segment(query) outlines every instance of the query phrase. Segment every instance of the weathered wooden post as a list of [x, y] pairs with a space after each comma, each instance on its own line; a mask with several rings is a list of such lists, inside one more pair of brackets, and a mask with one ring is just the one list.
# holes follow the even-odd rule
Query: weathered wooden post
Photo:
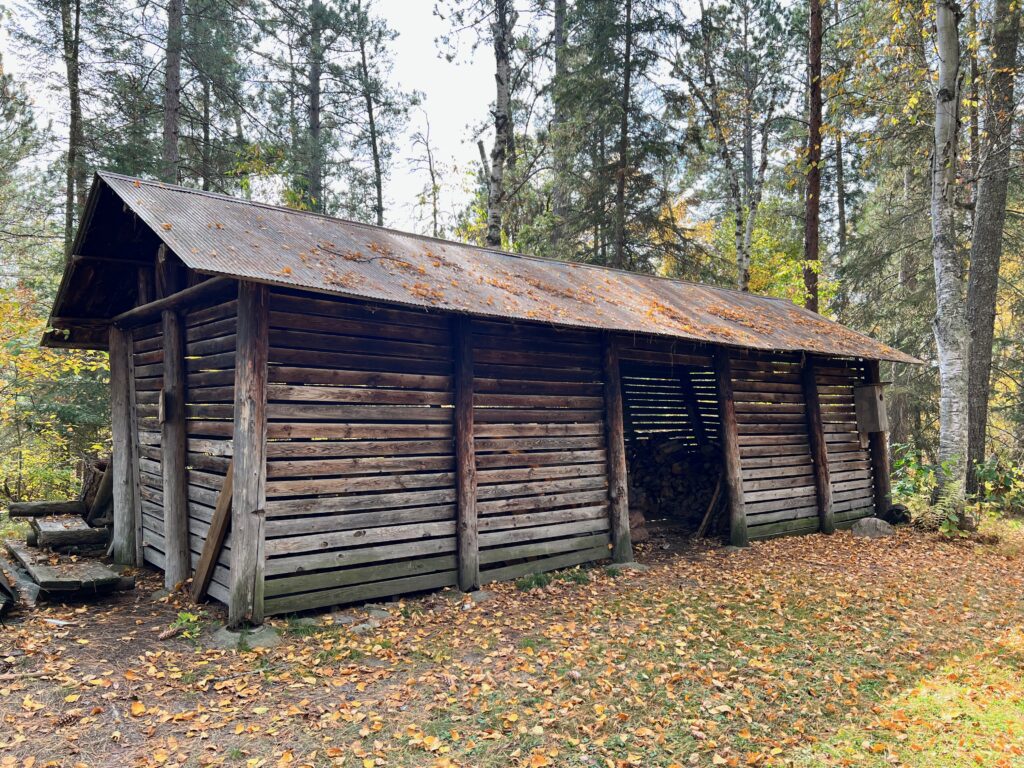
[[831, 535], [835, 530], [832, 491], [828, 456], [815, 369], [815, 361], [813, 357], [805, 357], [801, 369], [801, 380], [806, 413], [809, 441], [813, 466], [819, 518], [819, 531]]
[[264, 596], [264, 563], [266, 472], [268, 329], [268, 292], [266, 286], [245, 281], [239, 281], [234, 396], [233, 463], [231, 521], [230, 585], [228, 627], [235, 628], [262, 623]]
[[452, 323], [452, 331], [454, 362], [454, 422], [457, 498], [458, 579], [460, 589], [467, 592], [480, 588], [478, 523], [476, 507], [477, 483], [474, 438], [474, 425], [473, 402], [474, 380], [472, 322], [469, 317], [454, 317]]
[[611, 335], [606, 332], [603, 337], [604, 396], [606, 412], [607, 450], [612, 560], [618, 563], [630, 562], [634, 560], [632, 547], [629, 520], [628, 485], [623, 416], [623, 404], [618, 351]]
[[682, 395], [684, 399], [690, 422], [694, 431], [695, 438], [699, 446], [703, 446], [708, 442], [706, 430], [695, 392], [692, 379], [692, 369], [686, 367], [679, 373]]
[[[163, 385], [160, 404], [161, 436], [161, 456], [165, 549], [165, 586], [170, 590], [190, 577], [190, 560], [186, 452], [186, 378], [184, 358], [184, 329], [181, 316], [174, 308], [161, 312], [163, 348]], [[165, 246], [160, 246], [157, 258], [158, 293], [164, 298], [179, 290], [178, 270]]]
[[[887, 433], [883, 431], [870, 431], [869, 436], [869, 445], [874, 481], [874, 502], [876, 515], [880, 517], [887, 513], [891, 504], [891, 472]], [[866, 365], [866, 383], [881, 388], [880, 364], [878, 360], [867, 360]], [[883, 396], [880, 391], [878, 396], [880, 400]]]
[[745, 509], [735, 404], [733, 396], [731, 359], [726, 348], [717, 348], [714, 353], [714, 365], [719, 403], [722, 448], [726, 486], [728, 494], [730, 529], [730, 544], [740, 547], [747, 546], [749, 542]]
[[111, 401], [113, 521], [112, 555], [115, 563], [129, 565], [142, 565], [141, 539], [141, 510], [138, 437], [136, 426], [134, 371], [132, 331], [112, 325], [109, 331], [110, 397]]

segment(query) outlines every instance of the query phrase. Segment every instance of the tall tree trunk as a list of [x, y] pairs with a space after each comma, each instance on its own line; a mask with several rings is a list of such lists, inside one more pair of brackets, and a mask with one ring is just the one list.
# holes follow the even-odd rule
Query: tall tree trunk
[[1016, 0], [995, 0], [990, 60], [985, 109], [985, 142], [980, 157], [967, 296], [967, 315], [971, 335], [968, 380], [969, 435], [968, 442], [968, 492], [977, 492], [975, 462], [984, 462], [985, 452], [997, 293], [1006, 210], [1014, 110], [1014, 85], [1020, 28], [1020, 6]]
[[321, 106], [323, 60], [322, 37], [324, 18], [322, 0], [312, 0], [309, 11], [310, 33], [309, 52], [310, 56], [307, 83], [307, 134], [308, 150], [307, 188], [308, 202], [312, 210], [321, 213], [325, 212], [323, 177], [322, 123]]
[[374, 103], [367, 58], [365, 36], [361, 35], [359, 40], [360, 54], [360, 68], [362, 87], [368, 122], [369, 140], [373, 164], [375, 196], [375, 219], [378, 226], [384, 226], [383, 179], [378, 135], [376, 127]]
[[807, 149], [806, 196], [805, 213], [804, 259], [805, 307], [815, 312], [819, 311], [819, 282], [818, 277], [820, 261], [819, 227], [820, 223], [822, 102], [821, 81], [822, 19], [821, 0], [810, 0], [808, 60], [809, 96], [808, 102], [809, 122]]
[[69, 117], [68, 146], [66, 156], [65, 237], [65, 255], [70, 257], [77, 210], [84, 201], [86, 180], [83, 153], [83, 138], [80, 79], [81, 0], [63, 0], [60, 4], [61, 34], [69, 102]]
[[611, 266], [623, 270], [626, 266], [626, 233], [625, 229], [626, 211], [625, 193], [626, 189], [626, 181], [629, 169], [629, 113], [631, 101], [631, 81], [633, 33], [632, 16], [633, 0], [625, 0], [623, 75], [623, 80], [620, 107], [621, 113], [620, 118], [618, 148], [618, 165], [616, 177], [615, 208], [614, 254]]
[[959, 131], [960, 63], [959, 25], [961, 10], [956, 0], [936, 0], [936, 48], [938, 63], [938, 76], [935, 93], [934, 143], [931, 161], [931, 205], [932, 251], [936, 291], [936, 313], [933, 325], [939, 361], [940, 403], [939, 461], [949, 468], [949, 475], [941, 475], [941, 481], [950, 483], [962, 490], [965, 482], [968, 440], [967, 391], [968, 386], [967, 365], [969, 340], [966, 307], [963, 263], [957, 247], [955, 202], [957, 173], [957, 143]]
[[[843, 107], [840, 99], [836, 97], [829, 111], [835, 134], [835, 174], [838, 258], [834, 261], [841, 264], [847, 243], [847, 228], [843, 130]], [[836, 25], [841, 22], [841, 9], [840, 0], [836, 0], [834, 6]], [[840, 66], [845, 70], [846, 63], [841, 61]]]
[[178, 142], [179, 138], [181, 105], [180, 101], [184, 0], [169, 0], [167, 8], [167, 28], [165, 74], [163, 105], [163, 145], [161, 179], [169, 183], [178, 183], [179, 159]]
[[551, 237], [552, 246], [557, 249], [561, 245], [565, 231], [565, 221], [568, 210], [567, 169], [567, 142], [563, 133], [566, 121], [563, 90], [565, 86], [566, 68], [566, 0], [554, 0], [554, 77], [552, 91], [553, 114], [551, 122], [551, 140], [553, 163], [552, 212], [554, 222]]
[[514, 146], [510, 135], [513, 130], [511, 115], [511, 76], [510, 51], [513, 29], [517, 16], [509, 0], [495, 0], [495, 19], [491, 26], [495, 63], [496, 96], [494, 114], [495, 139], [490, 155], [490, 171], [488, 184], [487, 234], [485, 239], [488, 246], [497, 247], [501, 246], [502, 218], [504, 198], [504, 176], [509, 147]]
[[212, 186], [210, 177], [212, 166], [211, 118], [212, 90], [209, 78], [202, 77], [202, 137], [201, 160], [201, 184], [204, 191], [210, 190]]

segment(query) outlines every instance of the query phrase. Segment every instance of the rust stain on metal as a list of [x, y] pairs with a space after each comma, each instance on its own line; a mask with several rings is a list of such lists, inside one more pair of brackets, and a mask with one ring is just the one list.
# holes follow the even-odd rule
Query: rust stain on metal
[[190, 267], [201, 272], [251, 279], [296, 288], [446, 311], [580, 327], [678, 337], [700, 342], [768, 350], [785, 350], [910, 362], [920, 361], [875, 340], [780, 299], [600, 267], [511, 254], [263, 204], [101, 172], [100, 179]]

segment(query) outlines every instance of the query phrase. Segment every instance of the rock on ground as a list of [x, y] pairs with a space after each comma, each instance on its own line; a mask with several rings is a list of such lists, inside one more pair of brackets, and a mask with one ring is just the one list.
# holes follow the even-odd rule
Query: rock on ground
[[229, 650], [236, 650], [242, 648], [273, 648], [280, 644], [281, 641], [277, 630], [265, 624], [252, 629], [232, 630], [226, 627], [219, 628], [210, 638], [209, 645], [214, 648]]
[[879, 518], [873, 517], [867, 517], [859, 520], [855, 523], [852, 529], [853, 536], [874, 539], [892, 536], [896, 533], [892, 525]]

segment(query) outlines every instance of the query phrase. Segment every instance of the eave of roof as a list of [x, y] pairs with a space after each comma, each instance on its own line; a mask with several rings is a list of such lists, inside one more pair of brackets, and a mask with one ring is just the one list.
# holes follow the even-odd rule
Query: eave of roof
[[[107, 188], [189, 267], [204, 274], [229, 276], [312, 291], [471, 315], [672, 337], [725, 346], [920, 363], [917, 359], [787, 301], [736, 291], [579, 263], [555, 261], [482, 248], [115, 174], [101, 171], [91, 192], [87, 213], [93, 209], [101, 188]], [[66, 288], [73, 280], [68, 268], [54, 307], [54, 315], [65, 313]], [[83, 246], [83, 231], [76, 237], [76, 249]]]

